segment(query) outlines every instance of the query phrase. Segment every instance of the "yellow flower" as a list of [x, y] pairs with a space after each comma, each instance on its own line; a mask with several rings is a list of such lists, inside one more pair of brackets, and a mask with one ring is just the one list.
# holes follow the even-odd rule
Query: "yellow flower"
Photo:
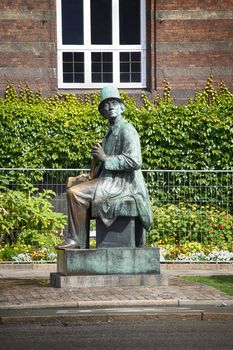
[[172, 211], [175, 211], [176, 210], [175, 206], [170, 206], [168, 209]]

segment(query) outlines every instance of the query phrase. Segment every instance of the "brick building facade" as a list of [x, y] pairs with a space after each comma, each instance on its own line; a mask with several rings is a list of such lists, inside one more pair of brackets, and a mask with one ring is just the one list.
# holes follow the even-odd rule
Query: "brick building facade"
[[[225, 81], [228, 87], [232, 87], [233, 67], [233, 0], [144, 0], [145, 8], [145, 24], [146, 46], [140, 48], [145, 61], [145, 73], [139, 73], [144, 75], [144, 83], [127, 85], [127, 91], [139, 91], [143, 89], [154, 92], [163, 90], [165, 78], [169, 81], [174, 95], [180, 100], [192, 94], [195, 88], [201, 88], [210, 74], [214, 77], [215, 82]], [[26, 82], [33, 88], [38, 86], [44, 94], [53, 94], [57, 92], [71, 91], [77, 93], [92, 89], [91, 84], [87, 89], [87, 85], [79, 84], [59, 84], [59, 43], [58, 34], [60, 30], [59, 12], [58, 5], [69, 0], [0, 0], [0, 95], [4, 93], [7, 80], [19, 84]], [[132, 46], [132, 50], [136, 50], [139, 46]], [[140, 25], [144, 25], [142, 20]], [[93, 84], [93, 89], [97, 87]]]

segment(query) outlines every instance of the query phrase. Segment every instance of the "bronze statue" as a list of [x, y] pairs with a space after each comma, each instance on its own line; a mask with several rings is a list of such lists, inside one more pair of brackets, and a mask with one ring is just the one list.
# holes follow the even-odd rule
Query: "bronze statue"
[[[83, 249], [87, 248], [87, 238], [89, 234], [89, 222], [90, 218], [89, 211], [91, 205], [93, 210], [97, 213], [106, 226], [110, 226], [119, 215], [121, 206], [124, 201], [128, 199], [134, 199], [136, 204], [138, 214], [144, 228], [148, 230], [152, 221], [150, 202], [141, 169], [142, 162], [139, 136], [134, 127], [123, 118], [123, 114], [125, 110], [125, 106], [123, 102], [120, 98], [119, 91], [115, 86], [110, 85], [104, 87], [101, 91], [101, 101], [99, 105], [99, 111], [101, 115], [109, 121], [109, 127], [103, 141], [103, 145], [95, 144], [92, 151], [93, 159], [98, 161], [99, 163], [94, 170], [92, 179], [87, 181], [81, 181], [86, 178], [80, 178], [80, 183], [68, 188], [67, 193], [68, 217], [68, 232], [65, 242], [57, 248], [79, 248]], [[131, 214], [129, 209], [128, 216]]]

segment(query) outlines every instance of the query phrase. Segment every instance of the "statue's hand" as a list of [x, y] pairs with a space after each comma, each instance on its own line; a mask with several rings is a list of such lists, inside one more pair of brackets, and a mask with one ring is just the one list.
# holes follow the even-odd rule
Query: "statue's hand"
[[76, 185], [80, 184], [80, 183], [88, 181], [90, 178], [90, 174], [81, 174], [81, 175], [70, 177], [68, 177], [67, 186], [67, 188], [69, 188]]
[[96, 144], [93, 146], [92, 153], [93, 157], [97, 157], [100, 161], [104, 161], [106, 159], [106, 155], [103, 149], [100, 144]]
[[85, 174], [81, 174], [75, 177], [77, 178], [77, 179], [81, 181], [87, 181], [87, 179], [88, 179], [90, 175], [87, 173], [83, 173]]

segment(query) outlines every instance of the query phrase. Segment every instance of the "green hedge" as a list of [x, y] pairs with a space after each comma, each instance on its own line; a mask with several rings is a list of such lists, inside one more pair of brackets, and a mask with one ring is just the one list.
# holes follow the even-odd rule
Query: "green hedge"
[[[91, 152], [91, 147], [94, 142], [102, 140], [106, 127], [106, 122], [98, 113], [99, 94], [91, 94], [79, 97], [70, 94], [58, 95], [48, 98], [43, 98], [38, 91], [34, 92], [27, 86], [16, 91], [13, 85], [9, 84], [6, 90], [5, 98], [0, 99], [0, 167], [70, 168], [81, 168], [90, 166]], [[186, 105], [176, 105], [171, 98], [169, 84], [166, 83], [163, 97], [157, 98], [152, 102], [147, 99], [146, 95], [142, 94], [142, 105], [138, 105], [134, 100], [125, 94], [121, 94], [127, 106], [125, 117], [134, 124], [140, 134], [143, 156], [143, 168], [148, 169], [232, 169], [233, 161], [233, 96], [223, 83], [218, 89], [213, 89], [211, 77], [201, 92], [196, 92], [195, 97]]]
[[25, 167], [48, 168], [62, 168], [83, 167], [88, 165], [90, 158], [90, 150], [98, 135], [103, 134], [103, 129], [104, 123], [98, 115], [93, 101], [91, 102], [89, 97], [84, 101], [80, 101], [76, 97], [71, 95], [55, 96], [51, 98], [42, 98], [38, 96], [31, 98], [17, 96], [12, 86], [8, 86], [5, 99], [0, 100], [0, 136], [1, 140], [0, 157], [0, 163], [1, 167]]

